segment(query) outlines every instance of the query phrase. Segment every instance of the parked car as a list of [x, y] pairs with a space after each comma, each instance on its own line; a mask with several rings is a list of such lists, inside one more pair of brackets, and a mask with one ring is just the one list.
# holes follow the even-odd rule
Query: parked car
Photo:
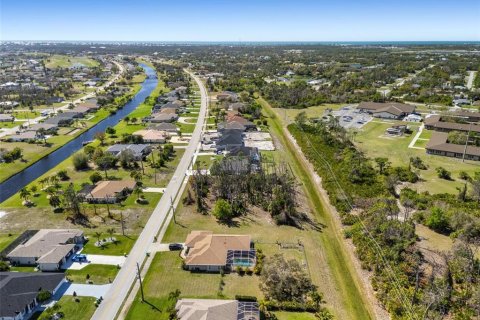
[[86, 262], [87, 260], [87, 256], [83, 254], [79, 254], [72, 257], [72, 261], [75, 262]]
[[173, 243], [169, 244], [169, 250], [172, 251], [181, 250], [183, 249], [183, 245], [179, 243]]

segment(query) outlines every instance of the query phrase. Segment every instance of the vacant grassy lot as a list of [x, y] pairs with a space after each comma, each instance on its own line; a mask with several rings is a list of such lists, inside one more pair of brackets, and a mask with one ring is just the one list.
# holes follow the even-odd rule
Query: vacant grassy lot
[[117, 266], [109, 265], [94, 264], [90, 264], [80, 270], [70, 270], [66, 271], [66, 275], [72, 282], [77, 283], [84, 284], [87, 280], [87, 276], [89, 277], [88, 281], [89, 280], [93, 282], [93, 284], [105, 284], [109, 283], [114, 280], [115, 277], [119, 270]]
[[[431, 193], [457, 193], [456, 188], [462, 186], [465, 182], [458, 178], [460, 171], [465, 171], [471, 175], [480, 170], [480, 166], [479, 162], [469, 161], [462, 162], [461, 159], [430, 155], [426, 154], [425, 150], [411, 148], [407, 148], [417, 131], [419, 124], [409, 124], [414, 133], [399, 137], [386, 137], [384, 133], [389, 124], [373, 121], [364, 126], [358, 133], [355, 138], [355, 142], [359, 149], [366, 153], [369, 158], [382, 157], [387, 157], [394, 166], [408, 166], [410, 157], [420, 157], [429, 168], [426, 170], [421, 170], [418, 172], [423, 181], [410, 186], [420, 191], [428, 191]], [[442, 167], [451, 172], [453, 180], [446, 180], [438, 178], [435, 168]], [[420, 138], [425, 139], [429, 139], [432, 133], [430, 130], [423, 130]], [[424, 147], [429, 140], [417, 140], [416, 147]]]
[[94, 67], [100, 65], [97, 61], [85, 56], [79, 56], [75, 57], [62, 55], [53, 55], [53, 56], [46, 58], [45, 65], [48, 68], [67, 68], [71, 67], [74, 63], [80, 63], [88, 67]]
[[323, 116], [326, 109], [338, 110], [347, 104], [325, 104], [318, 106], [314, 106], [302, 109], [291, 109], [277, 108], [273, 108], [281, 120], [286, 123], [289, 124], [295, 120], [296, 115], [301, 112], [305, 112], [308, 117], [318, 118]]
[[[137, 237], [135, 236], [124, 236], [119, 234], [115, 234], [112, 236], [118, 240], [114, 243], [107, 243], [100, 247], [94, 245], [97, 240], [96, 234], [88, 234], [89, 240], [83, 247], [82, 253], [87, 254], [115, 255], [124, 255], [124, 253], [129, 253], [135, 242]], [[99, 239], [109, 238], [111, 236], [107, 233], [103, 233]]]
[[274, 312], [274, 313], [278, 320], [313, 320], [317, 319], [314, 315], [314, 314], [303, 312], [305, 313], [293, 312], [286, 312], [281, 311], [277, 312]]
[[91, 318], [96, 309], [95, 304], [96, 299], [92, 297], [76, 297], [80, 302], [76, 302], [74, 297], [70, 296], [63, 296], [58, 302], [61, 306], [60, 311], [64, 313], [64, 319], [73, 320], [87, 320]]

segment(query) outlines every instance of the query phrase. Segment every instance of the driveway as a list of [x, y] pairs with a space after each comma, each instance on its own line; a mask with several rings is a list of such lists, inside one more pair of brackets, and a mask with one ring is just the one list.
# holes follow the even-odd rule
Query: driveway
[[114, 265], [122, 266], [127, 258], [123, 256], [100, 255], [87, 254], [87, 262], [72, 262], [71, 259], [63, 266], [63, 269], [78, 270], [82, 269], [88, 265], [91, 264]]
[[75, 292], [77, 296], [81, 296], [94, 297], [98, 298], [100, 297], [104, 297], [109, 288], [110, 288], [111, 284], [98, 285], [80, 284], [68, 282], [65, 282], [54, 295], [53, 300], [58, 300], [64, 295], [73, 295], [73, 292]]

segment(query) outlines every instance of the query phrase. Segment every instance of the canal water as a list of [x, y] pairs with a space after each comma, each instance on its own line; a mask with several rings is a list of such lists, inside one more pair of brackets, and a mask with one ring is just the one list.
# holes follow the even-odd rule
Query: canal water
[[145, 64], [140, 64], [147, 74], [147, 78], [141, 85], [140, 91], [136, 94], [132, 100], [125, 104], [123, 108], [118, 110], [115, 114], [111, 115], [66, 144], [17, 174], [0, 184], [0, 203], [9, 198], [32, 181], [36, 179], [54, 167], [74, 153], [83, 147], [82, 143], [89, 140], [93, 140], [96, 132], [104, 132], [107, 127], [115, 126], [121, 120], [135, 109], [150, 95], [157, 85], [158, 81], [155, 70]]

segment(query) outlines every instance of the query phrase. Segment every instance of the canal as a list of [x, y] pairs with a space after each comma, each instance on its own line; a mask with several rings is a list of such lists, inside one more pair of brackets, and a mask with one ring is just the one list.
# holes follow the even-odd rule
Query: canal
[[6, 180], [0, 184], [0, 203], [9, 198], [25, 186], [59, 164], [61, 162], [83, 147], [82, 143], [89, 140], [93, 140], [95, 133], [105, 131], [107, 127], [115, 126], [120, 121], [140, 105], [152, 92], [156, 88], [158, 81], [155, 70], [144, 64], [140, 64], [147, 74], [146, 80], [141, 84], [141, 88], [137, 94], [121, 109], [103, 120], [63, 146], [41, 159], [24, 170]]

